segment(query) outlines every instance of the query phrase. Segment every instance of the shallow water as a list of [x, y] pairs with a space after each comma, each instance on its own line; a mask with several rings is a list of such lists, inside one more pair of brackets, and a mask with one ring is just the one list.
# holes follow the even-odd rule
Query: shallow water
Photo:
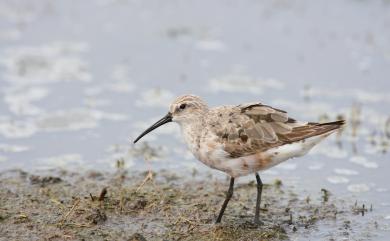
[[21, 0], [0, 2], [0, 93], [0, 170], [19, 168], [35, 171], [58, 167], [81, 170], [94, 169], [114, 171], [117, 159], [124, 159], [126, 167], [133, 169], [167, 169], [219, 173], [207, 169], [186, 151], [177, 126], [170, 124], [149, 135], [134, 147], [131, 142], [141, 131], [167, 112], [167, 107], [175, 96], [185, 93], [193, 93], [201, 96], [213, 105], [260, 101], [285, 110], [294, 118], [312, 121], [334, 120], [340, 115], [348, 119], [348, 126], [339, 139], [333, 136], [314, 149], [305, 157], [291, 160], [262, 174], [265, 181], [277, 178], [294, 185], [303, 193], [314, 193], [323, 187], [340, 196], [373, 206], [375, 211], [363, 223], [377, 221], [379, 225], [376, 239], [386, 239], [390, 225], [390, 187], [388, 182], [390, 134], [390, 115], [388, 106], [390, 102], [390, 8], [389, 1], [328, 1], [324, 2], [302, 1], [194, 1], [186, 4], [175, 1], [137, 1], [111, 0], [54, 2], [47, 0], [30, 1]]

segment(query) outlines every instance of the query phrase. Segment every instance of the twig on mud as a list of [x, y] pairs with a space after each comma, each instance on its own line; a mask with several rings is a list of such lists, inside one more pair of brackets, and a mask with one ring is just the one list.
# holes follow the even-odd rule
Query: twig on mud
[[176, 219], [175, 226], [178, 222], [179, 224], [179, 220], [183, 220], [180, 222], [185, 222], [191, 225], [191, 226], [196, 225], [196, 223], [186, 218], [181, 215], [180, 215], [177, 220]]
[[148, 172], [148, 173], [140, 185], [136, 190], [135, 192], [137, 193], [138, 191], [142, 189], [142, 188], [145, 184], [146, 182], [150, 180], [151, 181], [153, 181], [153, 173], [150, 169]]
[[155, 187], [154, 182], [153, 173], [148, 157], [147, 159], [146, 155], [144, 159], [148, 167], [148, 173], [140, 185], [136, 190], [135, 193], [139, 192], [146, 183], [146, 182], [150, 180], [150, 182], [151, 180], [153, 184]]
[[80, 198], [79, 200], [78, 198], [71, 208], [61, 220], [60, 223], [60, 225], [63, 225], [66, 220], [71, 213], [73, 212], [80, 202]]
[[50, 202], [51, 201], [62, 208], [64, 208], [64, 206], [61, 202], [54, 198], [50, 198]]
[[83, 223], [64, 223], [63, 225], [65, 226], [79, 228], [91, 227], [91, 224]]

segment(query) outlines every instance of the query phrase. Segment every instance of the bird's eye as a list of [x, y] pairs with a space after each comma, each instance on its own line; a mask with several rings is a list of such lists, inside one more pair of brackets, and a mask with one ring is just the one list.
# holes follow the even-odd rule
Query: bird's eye
[[184, 103], [182, 104], [178, 107], [182, 110], [186, 108], [186, 104]]

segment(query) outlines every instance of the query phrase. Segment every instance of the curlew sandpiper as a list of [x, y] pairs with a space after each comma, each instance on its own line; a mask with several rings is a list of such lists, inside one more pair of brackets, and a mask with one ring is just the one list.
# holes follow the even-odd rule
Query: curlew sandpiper
[[282, 162], [290, 158], [302, 156], [323, 139], [343, 126], [344, 120], [325, 123], [301, 122], [289, 117], [285, 111], [260, 103], [250, 103], [233, 106], [224, 106], [209, 108], [205, 101], [194, 95], [184, 95], [177, 98], [170, 106], [169, 111], [165, 116], [150, 127], [134, 140], [134, 144], [145, 135], [160, 126], [173, 121], [179, 124], [186, 143], [195, 157], [209, 167], [223, 171], [230, 176], [230, 184], [226, 197], [215, 223], [220, 222], [227, 205], [233, 194], [233, 189], [235, 178], [255, 173], [257, 184], [257, 197], [254, 222], [260, 224], [259, 214], [263, 184], [258, 173]]

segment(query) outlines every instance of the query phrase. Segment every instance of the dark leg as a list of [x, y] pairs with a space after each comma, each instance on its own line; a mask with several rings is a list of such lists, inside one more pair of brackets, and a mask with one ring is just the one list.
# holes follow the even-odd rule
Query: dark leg
[[261, 197], [263, 184], [258, 173], [256, 173], [257, 189], [257, 197], [256, 206], [254, 222], [257, 224], [262, 224], [262, 223], [259, 219], [260, 205], [261, 201]]
[[216, 223], [220, 223], [221, 221], [221, 219], [223, 215], [228, 203], [233, 194], [234, 179], [232, 176], [230, 180], [230, 185], [226, 195], [226, 198], [219, 213], [218, 217], [216, 221]]

